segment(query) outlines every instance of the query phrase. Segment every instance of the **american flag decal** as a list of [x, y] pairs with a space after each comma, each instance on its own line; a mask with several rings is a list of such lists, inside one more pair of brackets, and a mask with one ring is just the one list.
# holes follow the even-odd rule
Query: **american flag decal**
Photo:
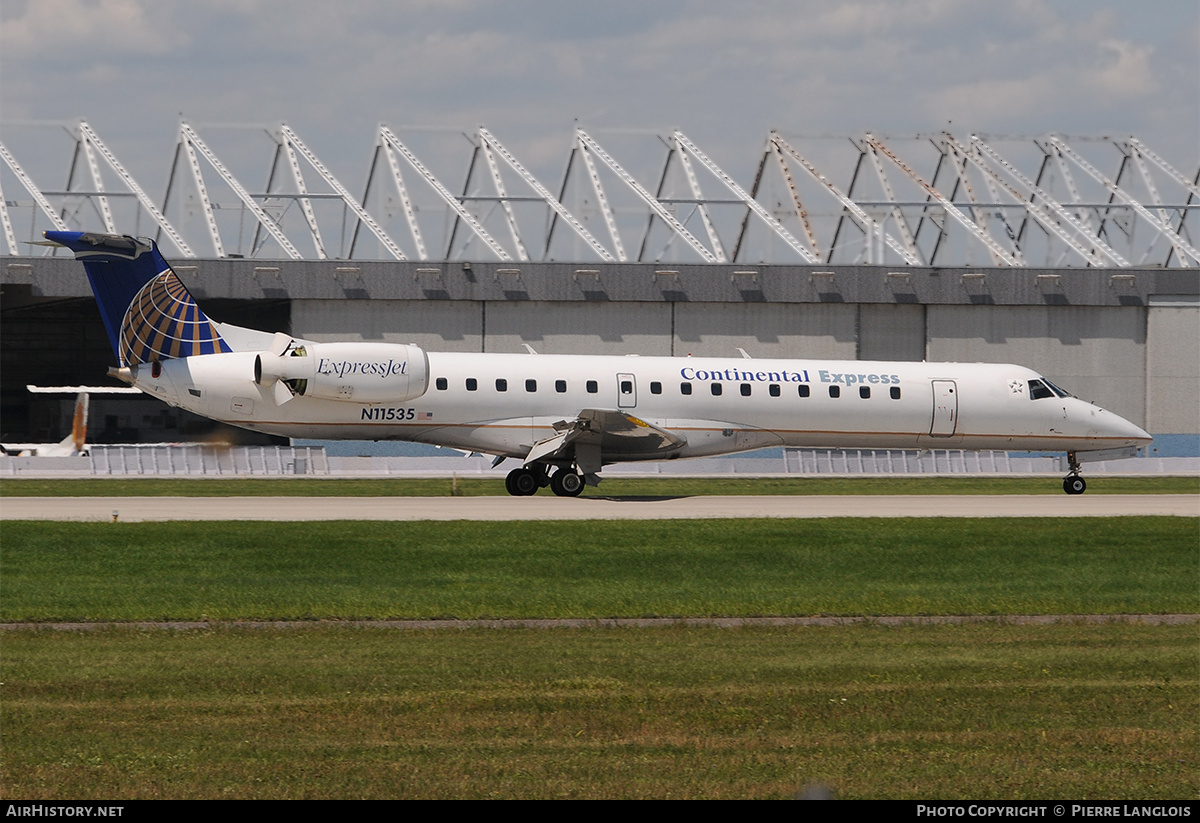
[[433, 413], [427, 411], [425, 412], [421, 412], [417, 415], [419, 420], [433, 420]]

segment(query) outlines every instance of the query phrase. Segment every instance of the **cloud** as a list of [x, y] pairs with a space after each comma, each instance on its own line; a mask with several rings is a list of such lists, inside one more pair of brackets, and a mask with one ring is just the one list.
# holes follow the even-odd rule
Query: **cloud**
[[999, 71], [932, 89], [920, 95], [921, 108], [933, 123], [951, 119], [983, 128], [1024, 128], [1070, 130], [1072, 122], [1089, 121], [1098, 113], [1125, 113], [1129, 118], [1128, 129], [1136, 132], [1139, 118], [1136, 114], [1140, 106], [1154, 103], [1151, 96], [1160, 92], [1160, 85], [1151, 68], [1152, 46], [1113, 39], [1104, 39], [1090, 44], [1085, 52], [1086, 60], [1027, 68], [1021, 64], [1013, 65], [1007, 76]]
[[34, 0], [21, 4], [6, 4], [7, 12], [0, 26], [0, 43], [6, 64], [18, 61], [54, 57], [72, 62], [134, 54], [164, 54], [186, 46], [188, 39], [184, 32], [172, 25], [172, 15], [162, 13], [169, 4], [148, 4], [140, 0]]
[[1002, 4], [956, 0], [760, 0], [748, 4], [713, 0], [617, 0], [601, 4], [540, 0], [403, 0], [206, 0], [45, 0], [5, 2], [0, 32], [3, 116], [65, 119], [88, 114], [118, 150], [130, 134], [163, 130], [159, 142], [168, 143], [180, 111], [190, 120], [259, 123], [286, 119], [320, 151], [366, 151], [375, 122], [488, 125], [524, 160], [526, 151], [547, 155], [526, 162], [560, 168], [565, 147], [549, 153], [577, 116], [593, 126], [682, 127], [719, 160], [754, 150], [771, 127], [802, 133], [909, 132], [939, 127], [949, 118], [974, 129], [1088, 132], [1102, 123], [1129, 130], [1161, 130], [1164, 140], [1195, 143], [1200, 80], [1194, 45], [1200, 5], [1170, 0], [1139, 8], [1112, 0], [1016, 0]]
[[1159, 85], [1149, 64], [1155, 49], [1149, 45], [1111, 39], [1100, 42], [1102, 47], [1116, 54], [1116, 59], [1107, 66], [1099, 71], [1095, 84], [1096, 90], [1115, 95], [1119, 98], [1126, 98], [1155, 93], [1159, 90]]

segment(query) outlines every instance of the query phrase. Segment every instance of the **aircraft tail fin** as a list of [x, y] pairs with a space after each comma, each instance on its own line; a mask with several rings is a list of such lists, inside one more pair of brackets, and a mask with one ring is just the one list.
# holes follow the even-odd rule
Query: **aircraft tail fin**
[[64, 438], [61, 445], [71, 447], [75, 453], [83, 453], [86, 448], [86, 439], [89, 399], [89, 394], [81, 391], [77, 396], [73, 416], [71, 434]]
[[65, 231], [47, 231], [43, 234], [48, 241], [71, 249], [84, 265], [114, 352], [122, 367], [174, 358], [231, 351], [212, 322], [198, 306], [152, 241], [125, 236]]
[[52, 454], [84, 454], [87, 447], [86, 439], [90, 394], [141, 394], [140, 390], [132, 387], [47, 386], [26, 385], [27, 391], [36, 394], [63, 394], [76, 393], [76, 399], [73, 412], [71, 433], [56, 444], [58, 448]]

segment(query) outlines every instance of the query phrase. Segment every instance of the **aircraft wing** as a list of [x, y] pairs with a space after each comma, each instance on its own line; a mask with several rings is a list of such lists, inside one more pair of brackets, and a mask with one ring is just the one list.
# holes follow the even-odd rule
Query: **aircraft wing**
[[535, 444], [525, 459], [526, 464], [556, 458], [575, 458], [581, 472], [588, 474], [599, 471], [603, 462], [611, 462], [615, 458], [660, 458], [682, 448], [687, 442], [685, 437], [640, 419], [623, 411], [596, 409], [584, 409], [574, 419], [555, 422], [554, 427], [556, 434]]

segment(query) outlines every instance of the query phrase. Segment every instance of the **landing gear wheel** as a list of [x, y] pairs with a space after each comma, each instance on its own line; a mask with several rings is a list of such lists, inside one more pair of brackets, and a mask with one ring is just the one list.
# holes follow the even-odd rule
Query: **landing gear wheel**
[[564, 468], [557, 471], [550, 479], [550, 488], [556, 496], [577, 497], [583, 491], [584, 481], [580, 475], [569, 469]]
[[1079, 475], [1080, 469], [1080, 465], [1075, 452], [1068, 452], [1067, 457], [1069, 469], [1069, 473], [1063, 482], [1063, 487], [1065, 492], [1070, 495], [1076, 495], [1083, 494], [1086, 489], [1086, 483], [1083, 478]]
[[532, 470], [525, 468], [518, 468], [511, 471], [506, 477], [505, 486], [509, 494], [515, 496], [530, 496], [536, 493], [540, 485], [537, 476]]

